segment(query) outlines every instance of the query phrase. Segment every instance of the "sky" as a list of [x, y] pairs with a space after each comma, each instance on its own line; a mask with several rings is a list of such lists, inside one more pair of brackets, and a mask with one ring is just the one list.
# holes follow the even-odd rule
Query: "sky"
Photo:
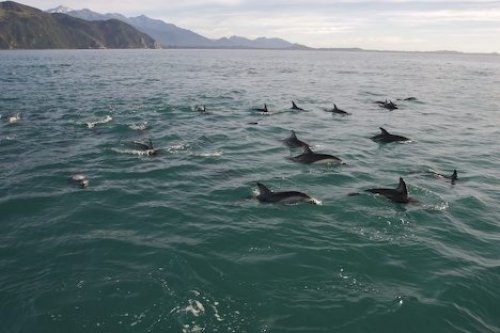
[[466, 52], [500, 52], [500, 1], [482, 0], [466, 0], [462, 1], [442, 0], [437, 1], [375, 0], [183, 0], [85, 0], [17, 0], [18, 2], [44, 10], [50, 9], [61, 5], [74, 9], [86, 8], [101, 13], [119, 13], [128, 17], [143, 15], [170, 23], [193, 31], [210, 38], [228, 37], [234, 35], [250, 38], [264, 37], [276, 37], [311, 47], [332, 48], [359, 47], [365, 49], [419, 51], [452, 50]]

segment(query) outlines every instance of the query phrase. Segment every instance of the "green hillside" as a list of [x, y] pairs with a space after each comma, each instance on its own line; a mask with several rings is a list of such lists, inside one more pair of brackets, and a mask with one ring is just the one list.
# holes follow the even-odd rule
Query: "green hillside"
[[155, 48], [155, 42], [152, 38], [129, 25], [118, 20], [96, 21], [87, 21], [62, 14], [48, 14], [38, 9], [10, 1], [0, 2], [0, 49], [71, 49], [80, 48], [84, 49], [93, 48]]

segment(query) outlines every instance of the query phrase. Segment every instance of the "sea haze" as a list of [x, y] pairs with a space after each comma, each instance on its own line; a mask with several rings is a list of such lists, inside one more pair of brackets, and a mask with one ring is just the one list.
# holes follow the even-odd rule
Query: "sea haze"
[[[66, 51], [0, 51], [0, 332], [499, 332], [500, 328], [500, 225], [500, 139], [500, 58], [496, 56], [360, 52], [221, 50], [70, 50]], [[302, 153], [283, 144], [292, 129], [317, 152], [339, 156], [345, 165], [302, 165], [286, 158]], [[258, 181], [276, 191], [302, 191], [321, 201], [322, 205], [261, 204], [251, 197]], [[410, 195], [421, 204], [400, 205], [362, 191], [374, 187], [396, 187], [401, 176], [405, 179]], [[382, 128], [412, 140], [406, 143], [377, 144], [369, 139]], [[146, 141], [149, 137], [161, 152], [156, 156], [147, 156], [131, 141]], [[431, 170], [449, 175], [455, 169], [459, 170], [456, 184], [426, 175]], [[88, 176], [89, 186], [84, 190], [67, 180], [76, 173]], [[390, 112], [374, 102], [392, 99], [400, 108]], [[334, 105], [353, 114], [345, 116], [325, 112]], [[252, 110], [266, 103], [270, 113], [264, 114]], [[292, 100], [307, 111], [291, 111]], [[8, 116], [19, 114], [19, 120], [11, 125]], [[196, 111], [205, 104], [207, 113]], [[416, 96], [412, 101], [397, 100]]]

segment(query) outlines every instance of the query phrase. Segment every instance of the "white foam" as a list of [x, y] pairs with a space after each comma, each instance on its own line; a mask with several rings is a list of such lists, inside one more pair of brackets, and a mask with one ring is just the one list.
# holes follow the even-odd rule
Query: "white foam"
[[197, 317], [205, 313], [205, 309], [202, 303], [196, 300], [189, 300], [189, 305], [183, 310], [187, 313], [191, 313], [193, 316]]
[[188, 148], [189, 146], [189, 144], [174, 144], [176, 145], [171, 145], [166, 149], [171, 150], [184, 150]]
[[154, 150], [139, 150], [127, 149], [123, 149], [111, 148], [111, 150], [118, 153], [125, 154], [141, 156], [149, 156], [153, 155]]
[[195, 324], [191, 327], [188, 325], [184, 325], [182, 331], [184, 333], [196, 333], [203, 332], [204, 330], [204, 328], [196, 324]]
[[322, 205], [322, 201], [318, 199], [311, 197], [312, 201], [315, 205]]
[[198, 155], [201, 157], [219, 157], [223, 155], [223, 152], [219, 151], [214, 151], [216, 152], [208, 153], [204, 153]]
[[218, 310], [216, 307], [217, 306], [214, 306], [218, 304], [217, 302], [214, 303], [215, 305], [211, 305], [211, 306], [214, 311], [214, 317], [215, 317], [217, 321], [223, 321], [223, 318], [219, 315]]
[[9, 124], [12, 124], [17, 123], [17, 122], [20, 118], [20, 114], [18, 113], [11, 115], [8, 116], [7, 120]]
[[87, 122], [86, 124], [89, 129], [93, 128], [97, 125], [100, 124], [104, 124], [109, 122], [112, 121], [113, 118], [111, 116], [107, 115], [105, 118], [98, 120], [97, 120], [93, 122]]

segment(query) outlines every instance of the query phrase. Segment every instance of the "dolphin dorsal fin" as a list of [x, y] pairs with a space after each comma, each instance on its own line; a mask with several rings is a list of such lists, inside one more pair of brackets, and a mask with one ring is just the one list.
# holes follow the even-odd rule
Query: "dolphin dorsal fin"
[[380, 131], [381, 129], [382, 134], [386, 135], [390, 135], [389, 132], [384, 129], [385, 128], [379, 127]]
[[400, 177], [399, 182], [399, 184], [396, 190], [401, 193], [404, 194], [405, 197], [409, 196], [408, 195], [406, 184], [403, 179], [404, 178]]
[[338, 109], [335, 103], [334, 105], [334, 110], [338, 110]]
[[273, 192], [266, 187], [266, 186], [261, 183], [257, 182], [257, 186], [259, 190], [260, 194], [260, 195], [267, 196], [271, 194]]
[[305, 144], [304, 149], [304, 153], [307, 154], [312, 154], [314, 153], [307, 144], [306, 146]]
[[291, 134], [290, 137], [296, 139], [297, 139], [297, 138], [296, 134], [294, 130], [291, 130]]
[[292, 108], [297, 108], [297, 106], [293, 100], [292, 101]]
[[267, 105], [268, 104], [264, 104], [264, 108], [265, 112], [268, 112]]
[[458, 179], [458, 176], [457, 171], [455, 168], [452, 175], [451, 174], [451, 179], [454, 180]]

